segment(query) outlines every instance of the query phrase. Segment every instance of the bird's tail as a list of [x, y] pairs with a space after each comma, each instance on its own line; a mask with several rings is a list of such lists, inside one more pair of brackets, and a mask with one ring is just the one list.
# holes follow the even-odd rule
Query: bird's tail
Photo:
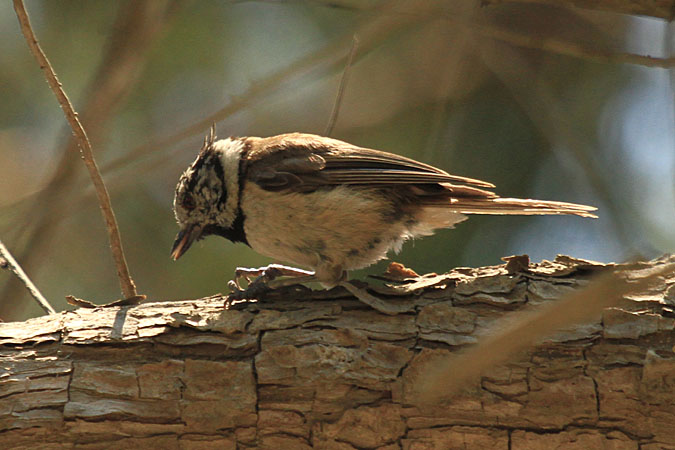
[[578, 204], [554, 201], [549, 201], [529, 199], [507, 198], [467, 198], [453, 198], [451, 201], [451, 210], [459, 213], [466, 214], [507, 215], [575, 215], [590, 218], [598, 218], [592, 211], [597, 211], [597, 208], [590, 206]]

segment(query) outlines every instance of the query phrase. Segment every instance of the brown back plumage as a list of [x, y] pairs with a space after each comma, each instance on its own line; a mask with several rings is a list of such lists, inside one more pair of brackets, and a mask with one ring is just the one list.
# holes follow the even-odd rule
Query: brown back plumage
[[391, 153], [359, 147], [333, 139], [304, 133], [292, 133], [266, 138], [248, 138], [260, 141], [252, 147], [260, 150], [247, 154], [247, 178], [268, 191], [308, 192], [333, 185], [351, 185], [356, 188], [373, 189], [391, 188], [412, 203], [423, 206], [447, 208], [451, 211], [466, 214], [516, 215], [558, 215], [569, 214], [593, 218], [598, 217], [591, 213], [597, 209], [590, 206], [562, 202], [511, 198], [502, 198], [487, 189], [496, 187], [489, 182], [453, 175], [430, 165]]

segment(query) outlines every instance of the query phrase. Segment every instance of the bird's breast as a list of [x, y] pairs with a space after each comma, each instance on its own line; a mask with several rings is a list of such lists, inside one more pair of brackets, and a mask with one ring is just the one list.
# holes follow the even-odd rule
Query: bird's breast
[[345, 271], [367, 266], [384, 257], [388, 250], [405, 239], [406, 228], [403, 218], [396, 219], [395, 206], [377, 191], [360, 190], [347, 186], [339, 186], [307, 193], [289, 192], [271, 192], [262, 189], [254, 183], [248, 183], [243, 189], [241, 207], [245, 217], [244, 228], [249, 245], [257, 252], [275, 259], [315, 269], [320, 264], [340, 265]]

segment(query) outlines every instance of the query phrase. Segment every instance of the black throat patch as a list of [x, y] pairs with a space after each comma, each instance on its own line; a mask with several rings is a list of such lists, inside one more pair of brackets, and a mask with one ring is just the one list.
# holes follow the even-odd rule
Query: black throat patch
[[246, 142], [245, 143], [241, 153], [238, 169], [238, 180], [239, 184], [237, 208], [237, 215], [233, 223], [232, 228], [233, 233], [232, 235], [238, 239], [237, 241], [233, 240], [233, 242], [242, 242], [250, 247], [245, 234], [244, 226], [245, 216], [242, 211], [241, 207], [241, 203], [246, 174], [246, 165], [247, 155], [250, 150], [250, 143]]
[[[216, 235], [221, 236], [235, 243], [240, 242], [250, 246], [247, 240], [244, 228], [245, 215], [243, 213], [241, 207], [241, 201], [244, 182], [244, 178], [246, 174], [245, 166], [246, 154], [249, 149], [246, 145], [242, 152], [239, 164], [238, 171], [239, 189], [238, 196], [237, 213], [232, 226], [228, 228], [216, 225], [209, 225], [204, 228], [203, 235]], [[216, 168], [217, 174], [225, 185], [226, 182], [220, 161], [217, 161]], [[218, 200], [224, 205], [227, 199], [226, 193]]]
[[228, 228], [212, 224], [204, 227], [202, 234], [203, 236], [212, 235], [217, 235], [225, 238], [235, 243], [240, 242], [250, 246], [246, 238], [244, 230], [244, 218], [240, 209], [231, 227]]

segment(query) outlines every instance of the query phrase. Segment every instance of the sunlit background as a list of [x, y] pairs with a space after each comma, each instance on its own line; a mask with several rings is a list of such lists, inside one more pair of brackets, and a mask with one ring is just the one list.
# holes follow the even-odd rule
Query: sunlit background
[[[454, 267], [499, 264], [502, 256], [527, 253], [535, 262], [561, 253], [604, 262], [653, 257], [675, 250], [675, 116], [673, 106], [673, 70], [630, 63], [629, 54], [662, 57], [673, 53], [675, 35], [664, 20], [532, 4], [504, 4], [482, 7], [479, 1], [425, 2], [323, 1], [187, 1], [117, 2], [84, 0], [62, 2], [26, 1], [35, 32], [88, 131], [113, 200], [132, 275], [140, 292], [153, 300], [195, 298], [225, 291], [236, 266], [260, 266], [273, 262], [247, 248], [213, 236], [201, 242], [175, 263], [168, 256], [177, 228], [171, 208], [177, 177], [195, 157], [209, 124], [215, 119], [219, 135], [268, 135], [296, 131], [325, 134], [354, 34], [359, 38], [332, 137], [416, 158], [454, 173], [494, 182], [500, 195], [568, 201], [598, 206], [599, 220], [570, 217], [474, 217], [452, 229], [405, 245], [402, 254], [390, 256], [421, 273], [446, 271]], [[0, 2], [0, 238], [57, 310], [68, 308], [63, 296], [70, 294], [101, 304], [121, 297], [102, 219], [84, 167], [73, 148], [66, 122], [21, 34], [11, 2]], [[0, 319], [17, 320], [42, 314], [7, 270], [0, 273]], [[386, 261], [354, 276], [383, 271]]]

